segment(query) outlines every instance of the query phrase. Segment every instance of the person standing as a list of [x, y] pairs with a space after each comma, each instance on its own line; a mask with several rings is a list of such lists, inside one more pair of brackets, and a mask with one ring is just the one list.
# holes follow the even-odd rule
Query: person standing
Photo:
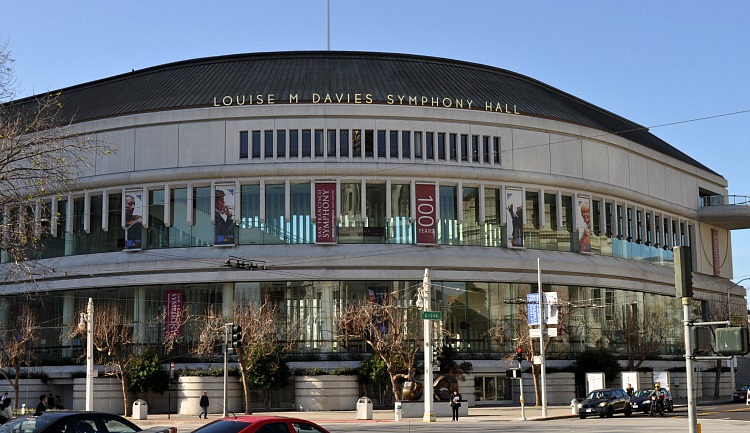
[[628, 383], [628, 385], [626, 389], [626, 393], [631, 397], [633, 397], [634, 393], [634, 390], [631, 384], [632, 383]]
[[51, 393], [49, 393], [47, 399], [47, 405], [48, 409], [55, 409], [56, 407], [55, 403], [55, 399]]
[[200, 414], [199, 413], [199, 418], [204, 417], [202, 418], [207, 419], [207, 409], [209, 405], [209, 401], [206, 390], [204, 391], [202, 396], [200, 398], [199, 404], [202, 410]]
[[38, 416], [40, 415], [47, 410], [47, 396], [43, 394], [40, 397], [40, 401], [36, 408], [36, 410], [34, 414], [34, 416]]
[[458, 417], [459, 417], [458, 413], [461, 406], [461, 396], [458, 392], [458, 390], [454, 390], [452, 395], [451, 398], [450, 403], [452, 410], [452, 421], [458, 421]]

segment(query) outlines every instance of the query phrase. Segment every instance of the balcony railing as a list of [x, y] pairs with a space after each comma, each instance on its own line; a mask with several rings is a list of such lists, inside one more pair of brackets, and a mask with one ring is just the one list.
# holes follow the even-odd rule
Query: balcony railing
[[699, 207], [718, 206], [736, 205], [739, 206], [750, 206], [750, 196], [744, 195], [728, 195], [724, 196], [718, 195], [712, 196], [704, 196], [699, 198]]

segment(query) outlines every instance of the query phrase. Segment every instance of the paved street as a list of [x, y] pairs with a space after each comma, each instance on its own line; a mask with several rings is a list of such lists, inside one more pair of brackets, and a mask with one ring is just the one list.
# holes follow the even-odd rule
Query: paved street
[[[426, 432], [455, 432], [459, 423], [461, 433], [522, 431], [527, 432], [620, 432], [654, 428], [661, 432], [687, 432], [687, 406], [678, 405], [674, 412], [664, 417], [651, 418], [642, 414], [635, 414], [629, 418], [619, 415], [612, 418], [592, 418], [581, 420], [566, 406], [549, 406], [547, 419], [541, 419], [541, 409], [531, 407], [526, 409], [527, 420], [520, 420], [520, 407], [493, 407], [471, 408], [468, 416], [461, 419], [457, 425], [446, 418], [440, 418], [434, 423], [426, 423], [418, 419], [405, 419], [399, 422], [394, 421], [392, 410], [377, 410], [373, 412], [373, 420], [356, 420], [355, 411], [339, 412], [270, 412], [275, 415], [299, 417], [317, 422], [334, 433], [345, 432], [392, 432], [397, 433]], [[724, 433], [747, 428], [750, 417], [750, 407], [743, 404], [733, 404], [702, 402], [698, 407], [698, 421], [701, 425], [702, 433]], [[207, 422], [194, 416], [174, 415], [167, 419], [166, 415], [150, 415], [148, 420], [135, 420], [136, 424], [145, 427], [160, 425], [177, 426], [179, 433], [189, 433]], [[215, 414], [209, 417], [208, 422], [221, 417]]]

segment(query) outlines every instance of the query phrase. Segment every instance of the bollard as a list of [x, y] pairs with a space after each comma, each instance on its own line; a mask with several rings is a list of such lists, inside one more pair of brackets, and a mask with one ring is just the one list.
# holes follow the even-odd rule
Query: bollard
[[572, 399], [570, 404], [571, 408], [571, 413], [574, 415], [578, 414], [578, 405], [579, 401], [576, 399]]

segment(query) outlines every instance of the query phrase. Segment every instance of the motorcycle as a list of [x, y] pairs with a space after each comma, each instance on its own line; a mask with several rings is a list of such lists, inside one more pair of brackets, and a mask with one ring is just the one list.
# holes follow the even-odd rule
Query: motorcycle
[[660, 398], [656, 398], [658, 397], [653, 395], [649, 397], [651, 402], [649, 416], [654, 417], [657, 413], [661, 416], [664, 416], [664, 412], [665, 410], [664, 405]]

